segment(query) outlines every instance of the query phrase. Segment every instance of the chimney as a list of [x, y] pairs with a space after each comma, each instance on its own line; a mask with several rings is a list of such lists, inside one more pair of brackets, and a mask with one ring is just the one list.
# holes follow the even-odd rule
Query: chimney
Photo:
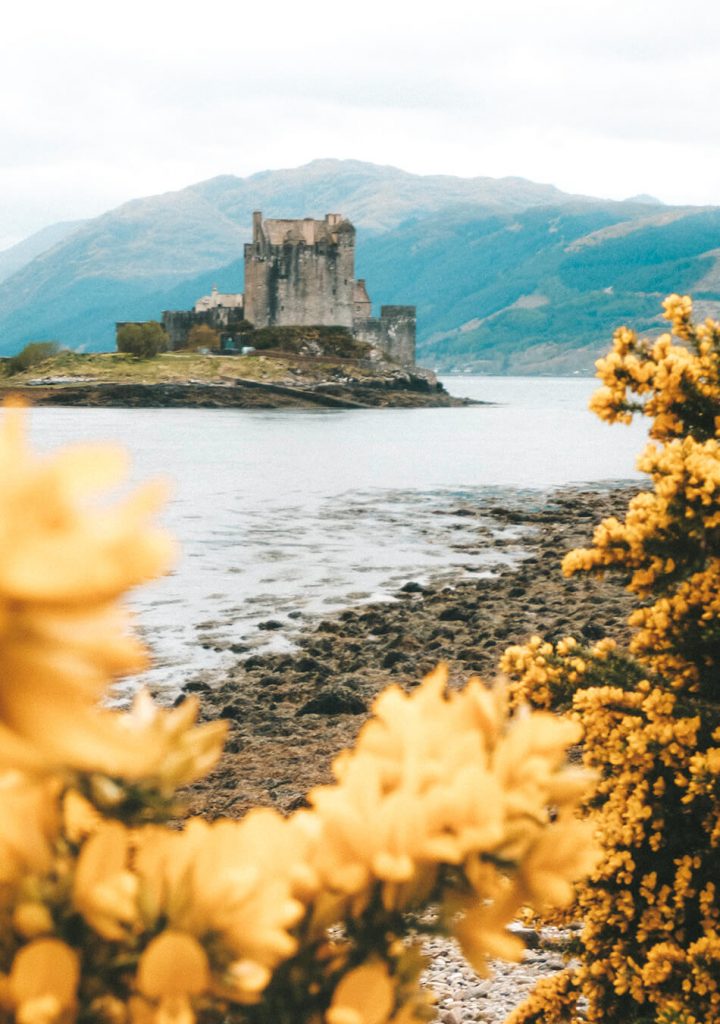
[[261, 240], [262, 232], [262, 215], [261, 211], [253, 211], [253, 242], [257, 243]]

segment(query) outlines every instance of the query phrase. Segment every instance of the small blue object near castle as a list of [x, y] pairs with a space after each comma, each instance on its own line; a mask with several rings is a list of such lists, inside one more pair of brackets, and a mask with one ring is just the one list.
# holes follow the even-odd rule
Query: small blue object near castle
[[162, 322], [167, 332], [171, 349], [184, 348], [190, 330], [197, 324], [206, 324], [219, 332], [224, 352], [240, 351], [243, 346], [243, 334], [248, 328], [320, 326], [344, 328], [356, 339], [367, 343], [393, 361], [407, 367], [415, 365], [416, 308], [412, 306], [382, 305], [379, 318], [371, 316], [371, 303], [364, 280], [354, 278], [355, 227], [339, 214], [329, 214], [323, 219], [264, 219], [259, 211], [253, 214], [253, 239], [244, 246], [245, 293], [219, 293], [215, 287], [210, 295], [199, 299], [191, 311], [163, 311]]

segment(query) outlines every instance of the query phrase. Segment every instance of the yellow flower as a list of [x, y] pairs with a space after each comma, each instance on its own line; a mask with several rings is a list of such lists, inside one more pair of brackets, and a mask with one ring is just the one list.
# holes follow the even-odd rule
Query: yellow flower
[[64, 1019], [68, 1013], [74, 1010], [80, 970], [77, 954], [64, 943], [56, 939], [39, 939], [20, 949], [13, 962], [9, 977], [8, 992], [11, 1001], [15, 1008], [17, 1024], [54, 1024]]
[[160, 708], [152, 699], [146, 690], [141, 690], [135, 698], [130, 714], [119, 716], [119, 722], [127, 731], [129, 737], [143, 747], [144, 757], [135, 772], [144, 779], [155, 784], [163, 794], [172, 794], [177, 789], [205, 776], [219, 760], [227, 732], [227, 722], [217, 721], [195, 726], [200, 704], [196, 698], [189, 698], [173, 709]]
[[70, 449], [51, 457], [36, 457], [25, 444], [21, 411], [6, 408], [0, 430], [0, 672], [2, 700], [0, 707], [0, 762], [31, 768], [60, 765], [119, 772], [142, 759], [142, 748], [118, 728], [117, 716], [97, 711], [95, 706], [115, 677], [140, 670], [145, 664], [144, 650], [129, 634], [127, 614], [117, 602], [127, 589], [166, 570], [172, 549], [167, 536], [145, 525], [158, 506], [161, 496], [157, 486], [146, 487], [114, 507], [98, 508], [91, 495], [121, 479], [125, 458], [116, 449], [86, 446]]
[[59, 828], [58, 785], [53, 779], [38, 780], [28, 777], [19, 772], [6, 772], [0, 776], [0, 883], [16, 884], [26, 874], [40, 874], [48, 870], [52, 862], [52, 844]]
[[[565, 766], [566, 747], [581, 736], [578, 725], [541, 713], [519, 713], [508, 719], [503, 688], [488, 689], [475, 679], [461, 692], [446, 692], [447, 672], [441, 666], [410, 695], [393, 686], [375, 702], [375, 715], [361, 731], [354, 751], [346, 751], [333, 764], [338, 784], [314, 788], [308, 798], [323, 828], [312, 859], [329, 893], [345, 896], [348, 909], [355, 916], [365, 909], [377, 884], [386, 910], [421, 907], [432, 895], [442, 865], [460, 866], [483, 899], [495, 897], [478, 866], [483, 856], [506, 863], [508, 873], [522, 873], [526, 860], [537, 852], [539, 840], [559, 810], [572, 811], [588, 787], [589, 775]], [[570, 856], [574, 842], [589, 842], [588, 834], [573, 827], [564, 817], [557, 825], [556, 841], [565, 845], [565, 854], [558, 863], [554, 891], [563, 895], [586, 861], [584, 855]]]
[[592, 823], [563, 815], [544, 830], [522, 863], [521, 870], [521, 881], [527, 893], [527, 901], [534, 907], [563, 907], [571, 904], [575, 896], [573, 882], [589, 875], [600, 861], [600, 851], [593, 841], [594, 827]]
[[97, 830], [103, 820], [98, 812], [90, 802], [73, 789], [69, 789], [63, 794], [62, 807], [63, 831], [68, 840], [74, 844], [78, 844], [88, 836]]
[[[168, 929], [152, 940], [141, 956], [137, 971], [136, 984], [138, 992], [152, 1004], [154, 1022], [171, 1021], [192, 1023], [195, 1019], [191, 998], [205, 992], [209, 987], [211, 980], [208, 958], [202, 946], [191, 936]], [[134, 1021], [141, 1015], [136, 1000]]]
[[101, 825], [85, 843], [78, 858], [73, 885], [73, 901], [76, 908], [95, 931], [105, 939], [119, 941], [127, 938], [128, 930], [139, 920], [137, 901], [138, 879], [129, 869], [130, 838], [126, 829], [118, 822], [108, 822]]
[[161, 918], [173, 929], [189, 933], [199, 939], [213, 933], [225, 949], [231, 966], [222, 982], [224, 995], [237, 1001], [254, 1003], [269, 979], [272, 967], [295, 952], [297, 943], [288, 931], [301, 917], [305, 909], [294, 893], [311, 889], [314, 877], [304, 863], [304, 851], [308, 838], [303, 831], [270, 810], [255, 810], [240, 821], [220, 821], [210, 824], [198, 819], [191, 820], [183, 832], [173, 832], [152, 826], [138, 831], [135, 866], [140, 882], [138, 898], [143, 919], [149, 928]]
[[392, 1012], [395, 1000], [395, 987], [389, 973], [387, 964], [378, 959], [372, 959], [343, 976], [333, 995], [332, 1003], [325, 1016], [326, 1024], [385, 1024]]
[[500, 894], [491, 902], [484, 905], [477, 903], [471, 906], [456, 922], [453, 928], [453, 934], [461, 946], [464, 955], [475, 971], [481, 976], [488, 976], [488, 958], [500, 958], [511, 961], [520, 961], [525, 949], [523, 941], [507, 930], [507, 926], [516, 914], [522, 903], [522, 891], [509, 884], [505, 893]]
[[36, 938], [42, 935], [51, 933], [54, 929], [54, 923], [49, 910], [44, 904], [35, 902], [22, 902], [15, 907], [12, 921], [14, 929], [25, 938]]

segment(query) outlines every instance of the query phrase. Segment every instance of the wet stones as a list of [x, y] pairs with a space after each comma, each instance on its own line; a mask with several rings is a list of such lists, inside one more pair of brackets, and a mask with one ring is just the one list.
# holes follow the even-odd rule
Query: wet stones
[[362, 714], [367, 711], [367, 703], [364, 699], [347, 687], [341, 686], [327, 688], [315, 697], [306, 702], [298, 711], [297, 715], [306, 715], [310, 714], [330, 716], [339, 715], [355, 715]]
[[409, 581], [400, 588], [400, 593], [409, 595], [414, 594], [421, 594], [425, 592], [425, 588], [419, 583], [415, 581]]
[[[409, 579], [396, 592], [396, 601], [358, 606], [316, 620], [301, 618], [296, 653], [238, 654], [236, 666], [222, 678], [190, 682], [184, 692], [202, 695], [202, 718], [228, 717], [230, 725], [230, 747], [217, 773], [195, 789], [194, 812], [240, 815], [258, 803], [289, 809], [290, 788], [268, 788], [269, 777], [293, 777], [293, 800], [313, 786], [329, 780], [331, 759], [344, 747], [350, 745], [369, 712], [373, 697], [392, 682], [409, 691], [441, 660], [448, 663], [452, 685], [462, 685], [473, 673], [491, 681], [497, 674], [499, 658], [508, 645], [526, 641], [534, 632], [553, 640], [570, 635], [587, 640], [610, 634], [622, 640], [630, 602], [621, 581], [609, 575], [599, 582], [581, 575], [567, 581], [558, 569], [564, 552], [575, 546], [588, 546], [599, 514], [624, 515], [629, 492], [581, 492], [570, 489], [545, 507], [538, 496], [537, 507], [524, 510], [521, 543], [528, 555], [518, 564], [497, 567], [493, 576], [474, 577], [447, 571], [426, 585]], [[490, 551], [497, 547], [496, 523], [505, 524], [508, 510], [499, 509], [495, 527], [486, 506], [476, 514], [457, 517], [469, 540], [477, 540], [478, 530], [485, 529], [481, 543]]]

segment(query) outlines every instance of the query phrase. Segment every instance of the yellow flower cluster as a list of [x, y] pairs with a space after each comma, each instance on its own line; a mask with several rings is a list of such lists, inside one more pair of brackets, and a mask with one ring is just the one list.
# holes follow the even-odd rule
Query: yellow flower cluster
[[[426, 1003], [417, 985], [423, 960], [410, 954], [398, 930], [398, 914], [423, 910], [430, 903], [440, 903], [443, 928], [450, 927], [479, 971], [490, 956], [520, 957], [523, 945], [505, 929], [521, 904], [558, 905], [572, 900], [573, 881], [595, 864], [590, 827], [572, 814], [587, 785], [587, 774], [565, 766], [565, 747], [579, 736], [578, 726], [541, 713], [506, 718], [503, 695], [473, 680], [462, 693], [446, 693], [446, 672], [440, 668], [410, 696], [393, 687], [377, 700], [376, 716], [363, 730], [355, 750], [342, 754], [334, 766], [338, 782], [310, 793], [311, 809], [284, 819], [271, 810], [255, 810], [242, 821], [190, 822], [180, 831], [155, 825], [131, 827], [103, 816], [76, 791], [62, 790], [60, 780], [8, 773], [0, 790], [0, 918], [9, 924], [8, 972], [0, 981], [0, 998], [24, 1024], [57, 1024], [83, 1007], [100, 1018], [128, 1024], [162, 1024], [171, 1018], [191, 1022], [206, 1009], [257, 1003], [269, 987], [277, 966], [288, 962], [282, 981], [297, 1001], [309, 979], [297, 971], [309, 954], [299, 943], [302, 935], [316, 951], [312, 984], [326, 989], [328, 1024], [421, 1020]], [[378, 946], [361, 966], [351, 942], [337, 940], [328, 948], [327, 927], [349, 921]], [[29, 962], [42, 982], [22, 987]], [[367, 1003], [372, 987], [384, 994]]]
[[683, 344], [673, 343], [671, 334], [663, 334], [655, 340], [641, 339], [625, 326], [616, 331], [611, 352], [596, 363], [597, 373], [603, 385], [591, 399], [591, 408], [600, 418], [608, 421], [629, 423], [635, 412], [640, 412], [652, 419], [651, 436], [662, 441], [690, 433], [701, 441], [713, 437], [716, 430], [717, 403], [720, 386], [720, 324], [712, 320], [696, 326], [692, 321], [692, 303], [689, 296], [670, 295], [663, 304], [665, 318], [671, 322], [674, 334]]
[[9, 411], [0, 434], [0, 1024], [73, 1024], [76, 1020], [124, 1024], [211, 1024], [229, 1016], [255, 1024], [420, 1024], [433, 1014], [421, 984], [420, 934], [453, 932], [480, 971], [490, 956], [519, 957], [523, 946], [506, 929], [521, 904], [543, 906], [570, 902], [574, 881], [596, 863], [590, 827], [574, 814], [588, 781], [586, 773], [566, 766], [565, 748], [579, 737], [579, 726], [526, 708], [509, 715], [505, 693], [474, 680], [461, 692], [448, 692], [446, 671], [440, 668], [409, 695], [396, 687], [380, 696], [355, 748], [336, 759], [335, 784], [314, 789], [307, 809], [286, 818], [258, 808], [241, 820], [193, 821], [171, 826], [176, 789], [206, 773], [218, 759], [225, 725], [195, 725], [198, 706], [192, 699], [171, 710], [160, 709], [141, 691], [129, 712], [102, 709], [114, 678], [143, 666], [146, 655], [131, 634], [120, 600], [127, 588], [164, 569], [172, 548], [165, 536], [148, 525], [158, 494], [148, 489], [115, 506], [98, 507], [94, 492], [118, 478], [119, 461], [113, 453], [84, 449], [41, 460], [26, 449], [19, 412]]
[[[663, 305], [679, 345], [665, 334], [655, 342], [641, 341], [625, 327], [616, 333], [613, 352], [597, 366], [605, 387], [594, 397], [593, 408], [605, 420], [627, 420], [638, 410], [653, 418], [651, 434], [664, 444], [648, 446], [638, 466], [650, 476], [652, 488], [631, 500], [625, 520], [607, 519], [595, 531], [592, 548], [569, 553], [563, 564], [563, 572], [619, 570], [642, 601], [628, 619], [634, 631], [628, 654], [609, 647], [603, 658], [569, 640], [553, 646], [537, 638], [506, 653], [502, 663], [515, 696], [538, 706], [565, 710], [584, 727], [583, 762], [599, 779], [585, 806], [596, 822], [604, 857], [588, 882], [580, 888], [574, 912], [584, 921], [581, 964], [542, 987], [511, 1017], [512, 1024], [552, 1024], [559, 1020], [613, 1024], [652, 1021], [656, 1024], [719, 1024], [720, 1020], [720, 908], [717, 897], [720, 848], [720, 447], [719, 324], [693, 325], [691, 299], [673, 295]], [[629, 393], [644, 400], [631, 403]]]
[[[0, 673], [3, 697], [0, 707], [0, 764], [39, 771], [60, 766], [140, 778], [162, 771], [168, 749], [188, 724], [183, 713], [183, 726], [157, 712], [147, 731], [139, 715], [129, 720], [99, 709], [98, 703], [116, 677], [137, 671], [146, 665], [145, 651], [129, 631], [128, 615], [118, 601], [129, 588], [166, 570], [174, 548], [165, 534], [147, 524], [161, 500], [163, 489], [148, 485], [120, 503], [98, 512], [96, 492], [122, 480], [125, 460], [122, 452], [106, 446], [82, 446], [45, 459], [30, 452], [24, 434], [24, 418], [20, 408], [6, 409], [0, 431]], [[222, 740], [215, 726], [203, 735], [217, 752]], [[217, 734], [211, 743], [208, 732]]]
[[564, 766], [565, 749], [581, 735], [577, 725], [540, 713], [507, 719], [502, 691], [490, 691], [478, 680], [472, 680], [462, 692], [446, 693], [446, 670], [440, 666], [412, 695], [392, 686], [376, 700], [373, 719], [362, 729], [355, 749], [340, 756], [333, 766], [338, 783], [310, 791], [309, 800], [323, 828], [315, 862], [324, 889], [346, 898], [352, 915], [364, 912], [378, 885], [382, 906], [389, 911], [415, 909], [442, 890], [442, 870], [450, 865], [461, 870], [468, 893], [458, 906], [466, 913], [453, 927], [472, 965], [483, 971], [487, 955], [513, 955], [521, 948], [503, 928], [523, 903], [560, 905], [572, 900], [572, 879], [589, 871], [594, 855], [589, 827], [575, 820], [573, 811], [587, 785], [586, 774]]
[[651, 444], [638, 462], [639, 468], [650, 475], [654, 490], [638, 494], [630, 501], [625, 522], [609, 517], [595, 529], [592, 548], [572, 551], [563, 559], [563, 571], [568, 577], [578, 571], [599, 571], [615, 568], [631, 573], [628, 587], [642, 598], [656, 597], [654, 604], [639, 607], [629, 621], [638, 630], [630, 649], [651, 670], [665, 674], [677, 688], [704, 689], [717, 683], [711, 662], [718, 643], [720, 561], [715, 554], [720, 536], [720, 443], [714, 439], [700, 443], [690, 436], [671, 440], [660, 449]]
[[535, 635], [525, 644], [512, 646], [506, 649], [500, 660], [500, 670], [508, 676], [510, 701], [515, 708], [529, 702], [533, 707], [565, 712], [571, 708], [574, 696], [580, 686], [589, 686], [600, 679], [617, 678], [622, 681], [634, 676], [633, 667], [611, 638], [604, 638], [591, 646], [583, 646], [574, 637], [567, 637], [554, 644]]

